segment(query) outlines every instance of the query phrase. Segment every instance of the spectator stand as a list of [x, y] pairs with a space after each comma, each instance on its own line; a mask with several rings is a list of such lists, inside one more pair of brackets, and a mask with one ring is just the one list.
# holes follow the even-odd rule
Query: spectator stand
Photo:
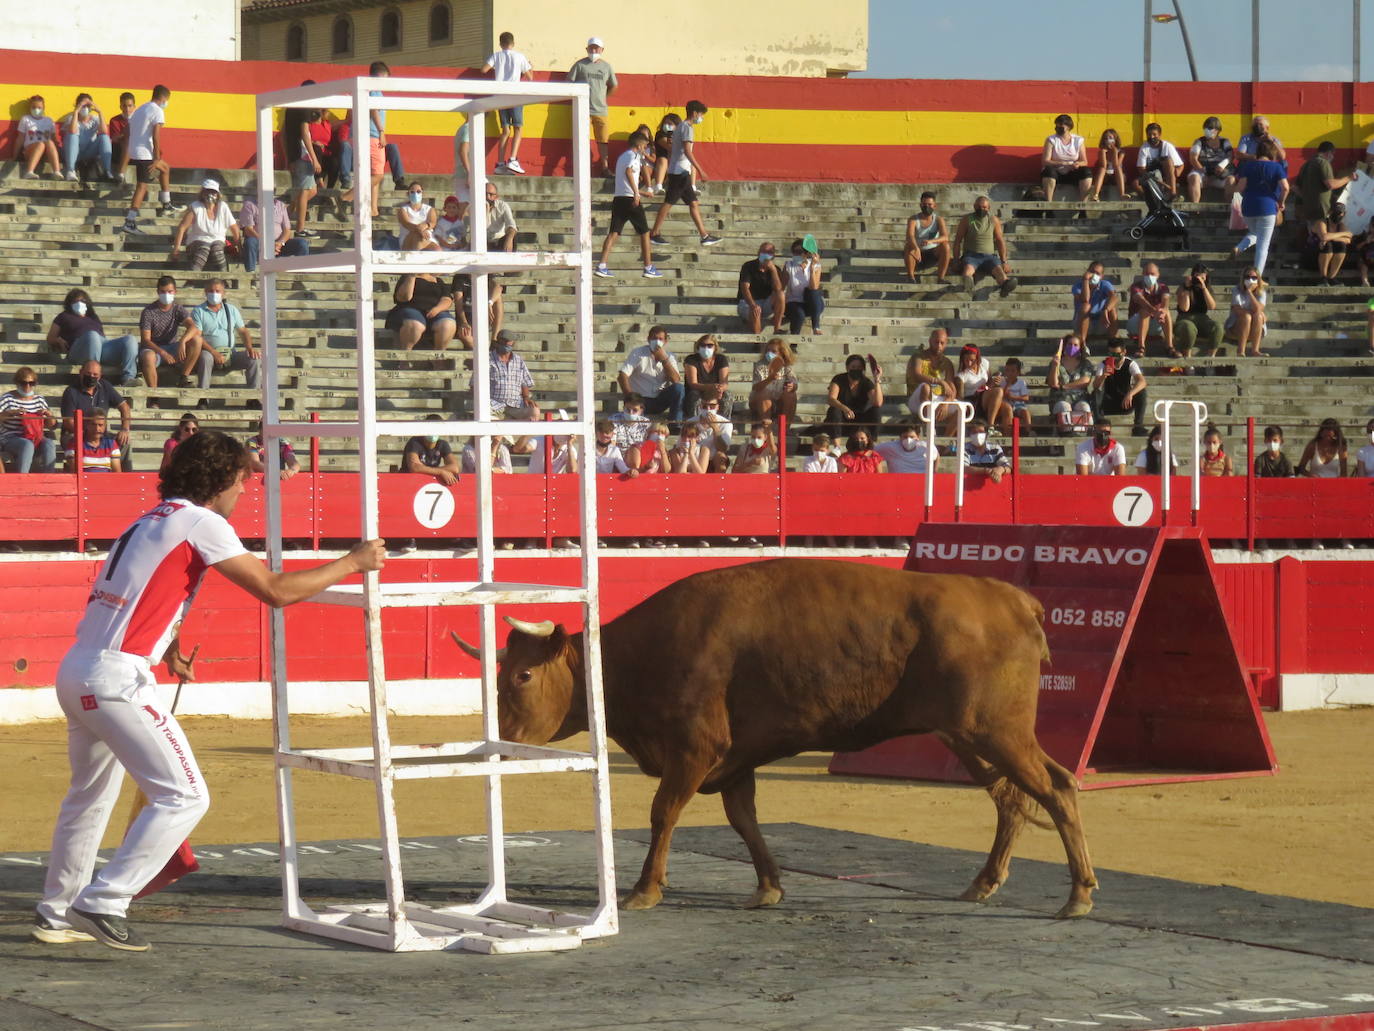
[[[379, 572], [320, 593], [312, 601], [362, 610], [372, 745], [352, 748], [300, 748], [290, 740], [291, 694], [286, 659], [289, 640], [282, 610], [271, 613], [270, 644], [283, 884], [283, 924], [288, 928], [395, 952], [453, 949], [493, 952], [558, 951], [618, 930], [610, 826], [609, 777], [601, 693], [594, 472], [583, 470], [580, 481], [581, 584], [573, 586], [497, 582], [494, 573], [494, 512], [490, 450], [479, 446], [476, 483], [478, 578], [475, 582], [383, 583]], [[373, 286], [377, 273], [471, 273], [474, 311], [486, 310], [489, 274], [536, 268], [564, 269], [575, 275], [578, 419], [559, 428], [588, 442], [593, 438], [593, 379], [588, 91], [586, 85], [359, 77], [262, 94], [257, 99], [259, 233], [268, 240], [274, 176], [273, 117], [276, 108], [347, 108], [353, 111], [354, 139], [363, 142], [373, 109], [476, 115], [527, 103], [570, 104], [574, 145], [572, 227], [576, 250], [487, 254], [485, 205], [473, 204], [471, 237], [480, 251], [374, 251], [368, 149], [355, 147], [356, 202], [350, 249], [302, 256], [263, 258], [260, 279], [264, 365], [263, 434], [267, 446], [266, 503], [268, 562], [281, 570], [283, 510], [278, 449], [269, 442], [299, 430], [313, 436], [359, 441], [359, 528], [362, 539], [381, 537], [377, 438], [442, 433], [486, 439], [498, 434], [541, 435], [546, 427], [537, 422], [491, 421], [488, 376], [473, 376], [473, 420], [378, 422]], [[479, 607], [484, 740], [417, 745], [393, 743], [388, 725], [383, 609], [470, 606]], [[497, 718], [496, 605], [575, 603], [582, 607], [591, 750], [587, 753], [501, 741]], [[592, 914], [569, 913], [512, 902], [506, 897], [502, 776], [579, 771], [594, 774], [598, 905]], [[348, 421], [282, 422], [275, 300], [278, 275], [356, 276], [357, 419]], [[375, 788], [387, 899], [383, 902], [331, 906], [317, 913], [303, 900], [291, 774], [298, 768], [370, 780]], [[471, 904], [433, 907], [406, 900], [394, 792], [397, 779], [485, 776], [487, 804], [487, 885]], [[451, 520], [457, 503], [446, 486], [426, 480], [413, 497], [416, 516], [436, 528]], [[474, 319], [476, 355], [489, 352], [487, 319]], [[475, 198], [485, 192], [485, 166], [473, 161], [470, 183]], [[482, 116], [471, 119], [474, 153], [484, 154]]]

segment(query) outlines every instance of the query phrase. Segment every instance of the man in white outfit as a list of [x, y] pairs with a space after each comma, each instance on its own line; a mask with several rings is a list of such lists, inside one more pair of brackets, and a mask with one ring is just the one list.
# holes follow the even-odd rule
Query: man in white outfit
[[[181, 442], [160, 478], [161, 503], [138, 519], [116, 540], [98, 572], [74, 643], [59, 668], [55, 687], [68, 724], [71, 785], [59, 812], [44, 889], [32, 933], [33, 940], [51, 945], [94, 940], [123, 951], [147, 951], [150, 943], [125, 920], [130, 901], [162, 868], [208, 809], [209, 796], [192, 752], [174, 716], [162, 704], [151, 667], [160, 657], [172, 677], [193, 680], [193, 662], [180, 652], [179, 630], [210, 566], [266, 604], [279, 607], [301, 601], [355, 573], [381, 569], [384, 557], [382, 540], [359, 543], [345, 557], [307, 569], [276, 574], [247, 552], [229, 523], [250, 465], [244, 445], [222, 433], [207, 430]], [[95, 859], [126, 769], [148, 800], [110, 861], [93, 877]]]

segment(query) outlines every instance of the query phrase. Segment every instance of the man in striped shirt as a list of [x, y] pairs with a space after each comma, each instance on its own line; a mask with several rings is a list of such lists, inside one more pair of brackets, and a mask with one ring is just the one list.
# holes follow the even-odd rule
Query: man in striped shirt
[[74, 441], [69, 443], [64, 453], [66, 472], [75, 472], [79, 452], [82, 471], [87, 473], [122, 472], [121, 452], [116, 438], [107, 432], [107, 409], [97, 407], [84, 421], [84, 437], [78, 449]]

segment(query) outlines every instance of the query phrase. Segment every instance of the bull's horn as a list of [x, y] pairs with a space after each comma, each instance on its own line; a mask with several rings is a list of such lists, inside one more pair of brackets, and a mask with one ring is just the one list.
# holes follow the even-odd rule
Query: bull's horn
[[[481, 660], [481, 654], [480, 650], [467, 642], [457, 635], [456, 632], [451, 631], [451, 635], [459, 648], [474, 659]], [[500, 662], [504, 660], [506, 655], [506, 649], [502, 648], [497, 651], [495, 655], [496, 660]]]
[[507, 615], [502, 618], [513, 628], [529, 635], [537, 637], [548, 637], [553, 634], [555, 626], [552, 621], [547, 620], [536, 623], [526, 622]]

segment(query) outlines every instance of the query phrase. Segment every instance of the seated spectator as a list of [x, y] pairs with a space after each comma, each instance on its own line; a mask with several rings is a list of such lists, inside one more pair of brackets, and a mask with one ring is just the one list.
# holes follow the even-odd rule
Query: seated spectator
[[996, 483], [1000, 483], [1002, 479], [1010, 470], [1011, 464], [1003, 449], [998, 445], [989, 443], [988, 438], [989, 423], [984, 418], [976, 418], [971, 421], [969, 437], [965, 444], [963, 463], [967, 474], [986, 476]]
[[914, 282], [918, 271], [930, 267], [936, 268], [938, 283], [945, 285], [951, 257], [951, 247], [946, 222], [936, 211], [936, 197], [932, 191], [924, 191], [920, 198], [920, 211], [908, 218], [903, 257], [907, 280]]
[[1094, 380], [1094, 389], [1097, 395], [1097, 411], [1099, 415], [1128, 415], [1132, 417], [1133, 433], [1138, 436], [1146, 435], [1144, 421], [1148, 407], [1147, 380], [1136, 361], [1126, 357], [1124, 340], [1118, 339], [1108, 340], [1108, 354]]
[[1235, 169], [1233, 148], [1230, 140], [1221, 136], [1222, 122], [1215, 116], [1210, 116], [1203, 122], [1203, 134], [1194, 141], [1189, 152], [1189, 169], [1186, 181], [1188, 200], [1195, 203], [1200, 202], [1203, 188], [1209, 186], [1229, 192], [1235, 183]]
[[[1253, 466], [1255, 476], [1265, 478], [1283, 478], [1295, 476], [1291, 462], [1283, 452], [1283, 432], [1280, 426], [1270, 425], [1264, 431], [1265, 448], [1255, 457]], [[1362, 448], [1361, 455], [1366, 450]]]
[[1210, 271], [1205, 264], [1196, 263], [1184, 278], [1177, 298], [1176, 347], [1182, 356], [1190, 356], [1195, 345], [1199, 342], [1206, 348], [1205, 355], [1212, 356], [1216, 354], [1223, 337], [1223, 327], [1209, 314], [1216, 310], [1217, 303], [1210, 287]]
[[122, 472], [121, 446], [117, 438], [107, 432], [107, 409], [95, 408], [84, 418], [82, 439], [79, 445], [74, 439], [64, 450], [64, 468], [66, 472], [76, 472], [78, 459], [82, 473]]
[[442, 250], [460, 250], [463, 242], [465, 207], [454, 194], [445, 198], [442, 214], [438, 216], [435, 223], [433, 235]]
[[1221, 433], [1209, 424], [1203, 436], [1203, 449], [1200, 461], [1200, 473], [1205, 476], [1230, 476], [1235, 473], [1231, 456], [1224, 450]]
[[683, 425], [693, 425], [697, 427], [699, 445], [708, 453], [707, 472], [727, 472], [730, 465], [730, 449], [732, 445], [733, 425], [723, 414], [717, 400], [704, 400], [693, 418]]
[[1260, 346], [1267, 329], [1267, 287], [1256, 268], [1252, 266], [1243, 273], [1240, 283], [1232, 290], [1230, 312], [1224, 324], [1224, 337], [1237, 342], [1237, 356], [1253, 355], [1261, 356]]
[[1271, 241], [1278, 219], [1284, 210], [1289, 190], [1285, 164], [1277, 159], [1274, 144], [1267, 140], [1259, 142], [1259, 152], [1256, 158], [1242, 160], [1238, 168], [1235, 188], [1241, 195], [1241, 214], [1247, 226], [1247, 233], [1232, 251], [1233, 260], [1238, 260], [1241, 254], [1254, 245], [1256, 252], [1256, 267], [1262, 276], [1266, 265]]
[[675, 446], [668, 453], [669, 468], [671, 473], [704, 473], [711, 471], [712, 453], [710, 449], [699, 442], [699, 426], [693, 422], [684, 425]]
[[776, 442], [770, 427], [762, 422], [754, 422], [750, 428], [750, 437], [742, 442], [730, 471], [734, 473], [772, 473], [777, 471], [778, 457]]
[[100, 363], [92, 360], [83, 364], [79, 371], [78, 384], [66, 388], [61, 399], [60, 408], [63, 421], [63, 447], [70, 447], [76, 432], [76, 416], [78, 412], [82, 414], [83, 422], [88, 422], [94, 411], [98, 408], [107, 413], [112, 410], [119, 410], [121, 425], [116, 434], [117, 443], [124, 452], [128, 453], [131, 424], [131, 408], [129, 403], [109, 382], [102, 379]]
[[[68, 182], [80, 179], [79, 171], [84, 168], [88, 173], [98, 169], [100, 181], [115, 182], [111, 164], [112, 152], [109, 131], [102, 112], [89, 93], [79, 93], [76, 99], [74, 109], [63, 121], [63, 158]], [[83, 178], [96, 179], [97, 175], [89, 174]]]
[[1126, 457], [1124, 447], [1120, 443], [1113, 440], [1110, 421], [1104, 419], [1097, 419], [1093, 436], [1078, 447], [1075, 462], [1077, 475], [1105, 475], [1124, 476], [1126, 469]]
[[741, 267], [737, 293], [737, 311], [749, 333], [761, 334], [764, 319], [770, 319], [773, 333], [780, 332], [785, 312], [786, 303], [782, 277], [775, 262], [775, 246], [766, 242], [760, 245], [756, 258], [745, 262]]
[[[472, 276], [466, 273], [458, 273], [453, 276], [450, 286], [454, 314], [457, 322], [457, 339], [467, 350], [473, 350], [475, 337], [472, 325]], [[495, 338], [502, 330], [504, 318], [504, 289], [498, 277], [490, 274], [487, 278], [488, 290], [488, 317], [490, 338]]]
[[241, 246], [241, 233], [227, 203], [222, 201], [218, 180], [206, 179], [202, 181], [198, 200], [192, 202], [175, 231], [170, 259], [173, 263], [178, 260], [183, 240], [187, 242], [188, 268], [197, 271], [208, 267], [212, 270], [227, 270], [225, 246], [227, 239], [232, 236], [236, 247]]
[[405, 251], [441, 249], [435, 233], [438, 214], [431, 205], [424, 203], [423, 185], [417, 181], [410, 184], [406, 202], [396, 208], [398, 226], [397, 237], [400, 250]]
[[1101, 135], [1099, 142], [1098, 159], [1093, 179], [1092, 191], [1087, 200], [1100, 202], [1102, 189], [1109, 174], [1113, 177], [1117, 187], [1119, 199], [1123, 200], [1127, 197], [1126, 180], [1124, 169], [1124, 150], [1119, 133], [1113, 128], [1108, 128]]
[[99, 365], [107, 364], [119, 368], [119, 385], [130, 385], [136, 382], [137, 372], [138, 339], [131, 335], [107, 338], [95, 305], [87, 291], [79, 287], [69, 291], [64, 299], [63, 310], [54, 318], [45, 341], [53, 351], [66, 356], [69, 361], [78, 364], [94, 361]]
[[1019, 358], [1011, 357], [1006, 360], [1002, 372], [990, 379], [984, 407], [988, 421], [1002, 433], [1011, 435], [1013, 422], [1019, 422], [1027, 432], [1031, 429], [1029, 382], [1022, 376], [1023, 364]]
[[1105, 265], [1101, 260], [1094, 260], [1087, 268], [1079, 281], [1075, 282], [1071, 288], [1071, 294], [1074, 299], [1074, 331], [1080, 341], [1086, 342], [1094, 332], [1109, 339], [1115, 337], [1118, 325], [1118, 312], [1119, 296], [1113, 284], [1105, 275]]
[[1338, 275], [1353, 240], [1353, 235], [1345, 225], [1346, 208], [1344, 204], [1337, 202], [1331, 204], [1327, 216], [1309, 223], [1312, 240], [1317, 249], [1317, 270], [1323, 286], [1338, 286]]
[[865, 429], [864, 438], [871, 441], [881, 421], [881, 408], [884, 402], [881, 371], [876, 361], [870, 359], [873, 380], [865, 376], [865, 360], [861, 355], [851, 354], [846, 359], [844, 372], [833, 376], [828, 387], [826, 432], [836, 436], [853, 433], [858, 428]]
[[281, 134], [287, 165], [291, 178], [296, 235], [307, 240], [315, 235], [306, 225], [309, 203], [317, 195], [317, 177], [323, 176], [322, 152], [312, 131], [312, 126], [323, 124], [323, 111], [318, 109], [288, 108], [283, 119]]
[[1340, 478], [1349, 476], [1347, 443], [1338, 420], [1329, 417], [1320, 423], [1317, 433], [1305, 447], [1295, 471], [1297, 476], [1317, 478]]
[[1370, 443], [1363, 445], [1357, 453], [1357, 462], [1355, 475], [1361, 477], [1374, 477], [1374, 418], [1366, 423], [1365, 434]]
[[661, 421], [649, 423], [648, 432], [644, 440], [626, 450], [622, 448], [627, 465], [643, 474], [656, 474], [669, 472], [666, 442], [669, 434], [668, 423]]
[[1051, 358], [1047, 384], [1050, 389], [1050, 413], [1060, 435], [1083, 433], [1086, 427], [1092, 425], [1093, 418], [1092, 399], [1096, 370], [1078, 336], [1071, 334], [1062, 339], [1055, 355]]
[[783, 269], [785, 311], [791, 335], [799, 335], [804, 323], [809, 319], [813, 335], [821, 335], [820, 317], [825, 307], [821, 286], [822, 262], [813, 237], [809, 236], [792, 241], [790, 257]]
[[632, 478], [638, 476], [638, 471], [629, 467], [614, 440], [615, 432], [614, 423], [609, 420], [598, 420], [595, 425], [595, 446], [592, 458], [597, 473], [615, 473]]
[[[226, 371], [243, 371], [247, 389], [258, 390], [261, 374], [261, 357], [246, 326], [240, 309], [226, 299], [227, 286], [225, 280], [217, 277], [207, 281], [205, 288], [205, 301], [191, 310], [191, 318], [201, 335], [204, 351], [210, 354], [214, 366]], [[255, 398], [248, 400], [248, 408], [260, 408], [260, 401]], [[199, 403], [200, 407], [208, 407], [207, 399], [202, 397]]]
[[795, 417], [798, 393], [798, 382], [793, 371], [794, 356], [785, 338], [778, 335], [762, 345], [760, 361], [754, 364], [753, 383], [749, 399], [750, 414], [755, 420], [771, 422], [775, 417], [786, 417], [790, 423]]
[[57, 419], [51, 412], [47, 401], [36, 391], [37, 377], [34, 368], [25, 366], [18, 369], [14, 376], [15, 389], [0, 395], [0, 454], [10, 459], [15, 473], [39, 472], [44, 473], [55, 471], [56, 443], [45, 432], [56, 427]]
[[839, 464], [843, 473], [883, 473], [888, 471], [886, 461], [872, 448], [872, 438], [866, 429], [857, 428], [848, 436], [845, 453], [839, 456]]
[[[496, 474], [513, 474], [513, 467], [511, 453], [504, 436], [497, 435], [489, 439], [489, 445], [491, 461], [491, 473]], [[461, 457], [461, 471], [466, 474], [475, 474], [477, 470], [477, 460], [480, 438], [472, 436], [465, 445]]]
[[[509, 204], [500, 198], [496, 185], [488, 181], [485, 191], [487, 219], [487, 251], [503, 250], [507, 252], [513, 251], [518, 228]], [[472, 240], [470, 215], [464, 236], [468, 241]], [[475, 250], [475, 243], [469, 243]]]
[[[534, 383], [527, 364], [516, 351], [517, 336], [509, 330], [502, 330], [491, 343], [489, 358], [491, 414], [496, 419], [515, 419], [525, 421], [537, 421], [543, 416], [531, 393]], [[517, 453], [527, 453], [529, 437], [518, 440]]]
[[163, 454], [158, 472], [166, 471], [176, 447], [185, 440], [199, 432], [199, 423], [196, 414], [187, 412], [183, 415], [163, 445]]
[[1017, 281], [1007, 260], [1007, 250], [1000, 219], [990, 214], [990, 199], [984, 195], [975, 199], [973, 212], [960, 219], [953, 247], [961, 273], [964, 288], [972, 297], [978, 276], [989, 273], [999, 285], [1001, 295], [1006, 296], [1016, 288]]
[[1260, 144], [1267, 141], [1273, 146], [1275, 160], [1286, 162], [1286, 152], [1279, 139], [1271, 134], [1269, 121], [1266, 116], [1256, 115], [1252, 121], [1251, 131], [1240, 139], [1236, 147], [1235, 154], [1237, 163], [1246, 160], [1252, 160], [1260, 157], [1259, 149]]
[[427, 331], [431, 334], [431, 346], [438, 355], [444, 353], [457, 331], [453, 298], [435, 275], [427, 273], [401, 275], [393, 291], [394, 306], [386, 317], [385, 328], [396, 334], [396, 342], [409, 356]]
[[644, 409], [647, 414], [665, 414], [671, 422], [677, 423], [682, 421], [684, 393], [682, 378], [675, 357], [666, 350], [669, 335], [663, 326], [652, 326], [648, 332], [647, 343], [631, 350], [618, 372], [618, 384], [623, 397], [636, 393], [644, 400]]
[[[257, 422], [256, 433], [246, 441], [245, 446], [248, 453], [249, 471], [256, 474], [265, 474], [268, 469], [261, 419]], [[286, 438], [278, 437], [279, 479], [284, 482], [300, 472], [300, 464], [292, 446]]]
[[[931, 331], [926, 347], [912, 355], [904, 372], [908, 396], [907, 406], [913, 416], [921, 420], [921, 404], [926, 401], [947, 401], [960, 399], [962, 390], [958, 383], [953, 363], [945, 354], [948, 341], [948, 331], [942, 327]], [[941, 433], [950, 433], [960, 417], [956, 408], [940, 408], [936, 413], [936, 425]]]
[[[541, 438], [536, 441], [537, 446], [531, 454], [527, 470], [530, 473], [544, 474], [547, 468], [553, 474], [571, 473], [576, 474], [580, 467], [580, 440], [566, 435], [554, 435], [550, 438]], [[546, 465], [546, 447], [550, 454], [550, 462]], [[560, 411], [557, 417], [566, 418], [565, 414]]]
[[1136, 357], [1143, 357], [1146, 352], [1148, 338], [1153, 337], [1162, 338], [1167, 354], [1176, 357], [1180, 356], [1173, 342], [1174, 328], [1172, 315], [1169, 309], [1169, 287], [1161, 280], [1158, 264], [1147, 260], [1142, 266], [1142, 274], [1137, 277], [1130, 288], [1127, 333], [1138, 341], [1135, 351]]
[[[1135, 466], [1137, 475], [1159, 475], [1163, 449], [1162, 427], [1158, 423], [1150, 430], [1148, 438], [1136, 459]], [[1170, 451], [1169, 461], [1172, 472], [1177, 473], [1178, 463], [1176, 456]]]
[[140, 235], [144, 232], [138, 225], [141, 206], [147, 195], [149, 185], [155, 182], [160, 185], [158, 215], [184, 211], [183, 205], [173, 203], [170, 192], [170, 166], [164, 155], [161, 130], [165, 122], [165, 108], [172, 92], [165, 85], [158, 85], [153, 89], [151, 100], [137, 107], [128, 117], [128, 128], [125, 152], [117, 169], [116, 176], [122, 180], [126, 165], [131, 161], [135, 168], [135, 187], [121, 232], [131, 235]]
[[600, 278], [615, 278], [608, 265], [609, 257], [627, 222], [638, 236], [643, 277], [653, 279], [663, 277], [653, 264], [649, 228], [642, 201], [643, 192], [640, 182], [644, 172], [644, 162], [649, 146], [649, 137], [637, 131], [629, 138], [628, 147], [619, 157], [615, 166], [612, 203], [608, 231], [593, 273]]
[[128, 143], [129, 120], [136, 107], [136, 99], [133, 93], [124, 92], [119, 96], [120, 112], [108, 120], [108, 135], [111, 146], [111, 168], [117, 168], [119, 174], [115, 176], [115, 181], [120, 181], [128, 161], [127, 149]]
[[722, 419], [731, 417], [733, 401], [728, 391], [729, 377], [729, 359], [721, 350], [717, 338], [708, 333], [697, 339], [694, 352], [685, 358], [683, 372], [685, 380], [684, 411], [689, 417], [695, 413], [704, 400], [718, 400]]
[[[174, 277], [164, 275], [157, 280], [158, 299], [143, 308], [140, 317], [140, 339], [142, 347], [139, 357], [143, 378], [149, 389], [158, 387], [158, 367], [165, 363], [179, 374], [177, 386], [190, 386], [192, 369], [197, 371], [197, 384], [202, 391], [209, 387], [214, 357], [203, 349], [203, 338], [190, 314], [177, 300], [177, 287]], [[178, 330], [182, 331], [178, 340]]]
[[1145, 180], [1152, 179], [1162, 187], [1167, 198], [1177, 195], [1179, 180], [1185, 166], [1175, 146], [1162, 138], [1162, 127], [1157, 123], [1150, 123], [1146, 128], [1146, 139], [1139, 149], [1137, 157], [1137, 177], [1133, 188], [1136, 193], [1143, 192]]
[[56, 127], [52, 119], [45, 114], [45, 100], [40, 94], [30, 97], [29, 109], [20, 119], [16, 129], [13, 159], [22, 169], [20, 177], [24, 179], [39, 179], [38, 168], [46, 162], [50, 172], [55, 177], [61, 177], [61, 161], [56, 142], [57, 136]]
[[611, 420], [614, 425], [614, 439], [631, 468], [640, 468], [640, 449], [647, 439], [652, 425], [650, 421], [644, 414], [644, 400], [636, 394], [631, 394], [623, 398], [622, 411], [611, 414]]
[[1053, 201], [1057, 184], [1072, 185], [1077, 188], [1079, 201], [1087, 199], [1092, 189], [1092, 173], [1088, 166], [1084, 138], [1073, 133], [1074, 121], [1068, 114], [1061, 114], [1055, 120], [1053, 134], [1046, 138], [1042, 152], [1041, 184], [1047, 201]]
[[[448, 442], [436, 435], [410, 437], [403, 449], [401, 472], [418, 473], [431, 476], [444, 485], [452, 485], [458, 482], [460, 470], [459, 459]], [[426, 421], [442, 422], [445, 418], [437, 412], [426, 415]]]
[[352, 137], [352, 113], [346, 110], [338, 113], [326, 109], [323, 114], [323, 122], [330, 130], [329, 142], [323, 160], [327, 187], [337, 186], [345, 191], [347, 200], [353, 200], [354, 151]]
[[653, 138], [654, 167], [652, 192], [656, 195], [664, 192], [664, 182], [668, 171], [675, 131], [682, 122], [682, 117], [674, 112], [669, 112], [662, 118]]
[[874, 451], [885, 467], [884, 471], [892, 473], [923, 473], [938, 466], [939, 452], [933, 441], [925, 441], [921, 439], [919, 423], [915, 420], [903, 423], [897, 439], [884, 442], [875, 447]]
[[[308, 240], [294, 235], [286, 202], [274, 197], [272, 216], [267, 225], [273, 236], [271, 256], [301, 256], [311, 253]], [[258, 226], [259, 208], [256, 199], [250, 194], [241, 207], [238, 223], [240, 230], [245, 270], [251, 274], [255, 271], [261, 259], [262, 249]]]
[[990, 363], [981, 353], [977, 345], [967, 344], [960, 349], [959, 365], [956, 373], [957, 399], [967, 401], [973, 405], [975, 412], [981, 412], [987, 395], [991, 372]]
[[831, 437], [825, 433], [817, 433], [812, 438], [811, 454], [804, 460], [802, 468], [804, 472], [837, 473], [839, 468], [837, 460], [830, 450], [832, 446]]

